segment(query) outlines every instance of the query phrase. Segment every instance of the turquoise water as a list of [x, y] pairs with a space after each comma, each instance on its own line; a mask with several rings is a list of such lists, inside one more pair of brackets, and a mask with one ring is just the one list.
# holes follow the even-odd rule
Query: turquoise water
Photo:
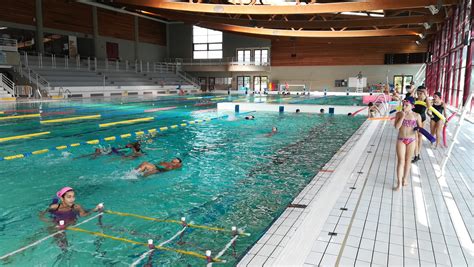
[[266, 95], [262, 96], [256, 95], [254, 96], [250, 96], [246, 99], [240, 101], [252, 102], [257, 103], [277, 103], [300, 104], [327, 105], [362, 106], [362, 97], [356, 96], [325, 96], [319, 97], [309, 96], [287, 95]]
[[[90, 209], [100, 202], [104, 202], [107, 209], [166, 219], [178, 220], [183, 216], [196, 224], [228, 228], [235, 225], [252, 235], [237, 239], [234, 255], [231, 248], [222, 257], [230, 267], [238, 261], [286, 206], [363, 122], [364, 118], [326, 115], [259, 113], [252, 122], [230, 114], [229, 118], [215, 120], [166, 131], [143, 143], [144, 156], [133, 160], [112, 156], [103, 156], [96, 159], [73, 158], [93, 152], [94, 145], [87, 145], [30, 157], [0, 162], [0, 256], [49, 235], [48, 225], [38, 219], [38, 212], [46, 208], [57, 190], [66, 185], [75, 188], [77, 196], [76, 202]], [[0, 157], [68, 144], [181, 123], [185, 121], [222, 116], [226, 114], [210, 110], [216, 105], [195, 107], [203, 99], [173, 98], [146, 100], [142, 99], [109, 101], [75, 101], [56, 103], [42, 103], [42, 113], [61, 112], [74, 109], [74, 114], [47, 116], [42, 120], [103, 113], [103, 118], [50, 125], [40, 124], [38, 118], [12, 121], [0, 121], [0, 138], [36, 132], [51, 131], [49, 135], [23, 140], [1, 142]], [[0, 263], [19, 266], [46, 265], [129, 265], [148, 249], [144, 247], [68, 230], [66, 234], [69, 247], [63, 252], [52, 238]], [[157, 244], [168, 239], [181, 229], [181, 225], [155, 222], [105, 213], [100, 226], [95, 219], [79, 228], [146, 243], [150, 237]], [[179, 243], [177, 238], [165, 247], [195, 252], [203, 255], [209, 248], [215, 256], [232, 238], [231, 234], [200, 229], [188, 229]], [[133, 169], [144, 161], [158, 162], [170, 160], [177, 155], [183, 159], [183, 168], [145, 178], [136, 175]], [[158, 265], [203, 265], [205, 260], [169, 251], [156, 251], [149, 262]], [[157, 117], [151, 122], [99, 129], [98, 124], [149, 116]], [[153, 113], [143, 113], [144, 109], [177, 106], [175, 109]], [[17, 109], [36, 109], [40, 104], [20, 104]], [[272, 126], [278, 127], [279, 133], [271, 137], [266, 137]], [[109, 142], [114, 146], [124, 146], [128, 140]], [[137, 113], [127, 115], [124, 111]]]

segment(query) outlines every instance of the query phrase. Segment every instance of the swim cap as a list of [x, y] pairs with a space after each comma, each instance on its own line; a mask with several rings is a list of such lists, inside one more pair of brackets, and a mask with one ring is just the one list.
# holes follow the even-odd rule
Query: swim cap
[[412, 104], [413, 106], [415, 103], [415, 99], [413, 97], [409, 96], [410, 97], [406, 97], [404, 100]]
[[60, 198], [62, 198], [65, 193], [69, 191], [73, 191], [73, 188], [69, 187], [64, 187], [55, 194]]

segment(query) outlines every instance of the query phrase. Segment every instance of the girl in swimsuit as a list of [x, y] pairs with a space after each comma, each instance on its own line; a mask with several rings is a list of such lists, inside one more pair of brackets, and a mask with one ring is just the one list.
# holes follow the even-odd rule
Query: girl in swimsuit
[[97, 212], [101, 208], [101, 204], [97, 205], [92, 211], [85, 211], [79, 204], [75, 204], [75, 194], [74, 190], [70, 187], [65, 187], [56, 193], [56, 195], [60, 201], [59, 203], [56, 201], [51, 204], [47, 209], [40, 214], [42, 219], [44, 218], [44, 214], [48, 213], [52, 214], [53, 222], [58, 223], [60, 221], [64, 221], [66, 225], [74, 224], [77, 220], [78, 217], [88, 216], [92, 212]]
[[[426, 106], [418, 104], [414, 105], [413, 111], [417, 113], [421, 116], [422, 124], [423, 126], [426, 119], [426, 110], [430, 108], [430, 104], [427, 97], [426, 92], [426, 90], [424, 86], [419, 86], [416, 92], [417, 97], [416, 101], [422, 101], [426, 103]], [[417, 144], [415, 148], [415, 156], [412, 161], [413, 164], [419, 160], [420, 160], [420, 153], [422, 146], [422, 140], [423, 135], [419, 132], [418, 131], [417, 138]]]
[[415, 127], [421, 127], [422, 124], [420, 115], [412, 111], [415, 100], [411, 97], [409, 97], [403, 101], [403, 110], [396, 113], [395, 124], [395, 128], [399, 131], [396, 145], [397, 161], [397, 186], [393, 189], [397, 191], [403, 186], [408, 184], [407, 180], [410, 174], [411, 162], [411, 158], [414, 152], [416, 144], [416, 136]]
[[[46, 222], [52, 222], [44, 217], [44, 215], [49, 212], [56, 226], [60, 226], [60, 230], [69, 225], [75, 224], [79, 216], [81, 217], [89, 215], [92, 211], [95, 212], [99, 211], [103, 208], [102, 204], [99, 204], [91, 211], [85, 211], [79, 204], [75, 204], [75, 194], [74, 190], [70, 187], [64, 187], [56, 193], [57, 198], [54, 199], [52, 204], [44, 211], [40, 213], [40, 219]], [[68, 242], [66, 238], [65, 232], [61, 232], [55, 235], [55, 239], [59, 247], [64, 251], [66, 251], [68, 246]], [[52, 227], [48, 229], [52, 232], [57, 231], [56, 227]], [[60, 223], [62, 221], [65, 223], [62, 227]], [[57, 202], [59, 198], [60, 202]]]
[[[433, 114], [431, 114], [430, 129], [432, 135], [436, 137], [436, 143], [435, 147], [437, 148], [439, 144], [441, 137], [441, 130], [443, 127], [443, 121], [437, 116]], [[433, 97], [433, 108], [435, 109], [441, 114], [446, 117], [446, 107], [445, 103], [441, 100], [441, 94], [440, 92], [436, 92]], [[432, 112], [430, 110], [429, 112], [430, 114]]]

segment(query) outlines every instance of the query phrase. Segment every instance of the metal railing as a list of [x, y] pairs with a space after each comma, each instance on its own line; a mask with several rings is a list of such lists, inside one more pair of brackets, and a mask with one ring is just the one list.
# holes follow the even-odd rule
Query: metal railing
[[16, 96], [25, 96], [31, 97], [33, 94], [33, 88], [31, 86], [27, 85], [19, 85], [15, 86], [15, 92]]
[[4, 38], [0, 38], [0, 51], [10, 51], [17, 52], [18, 50], [17, 44], [17, 40], [15, 39]]
[[48, 94], [51, 89], [52, 89], [49, 82], [43, 77], [39, 74], [27, 66], [23, 66], [20, 63], [20, 67], [18, 69], [20, 76], [26, 78], [29, 83], [29, 84], [33, 85], [38, 89], [42, 90]]
[[11, 95], [15, 97], [15, 92], [14, 87], [15, 89], [15, 83], [3, 74], [0, 73], [0, 87], [1, 87], [5, 90]]
[[458, 136], [461, 129], [461, 125], [463, 124], [464, 120], [465, 117], [470, 107], [473, 97], [474, 93], [472, 90], [466, 101], [462, 111], [460, 117], [453, 135], [452, 140], [450, 140], [450, 144], [445, 156], [441, 165], [440, 172], [440, 176], [444, 176], [446, 168], [447, 162], [448, 162], [451, 155], [453, 149], [456, 143], [457, 137]]
[[72, 92], [68, 89], [64, 89], [63, 87], [59, 87], [58, 94], [59, 97], [69, 98], [72, 94]]
[[[131, 62], [127, 60], [123, 61], [106, 59], [100, 60], [96, 58], [81, 58], [78, 54], [75, 58], [75, 63], [71, 63], [71, 68], [69, 68], [70, 59], [68, 55], [62, 56], [65, 60], [57, 60], [57, 57], [53, 54], [46, 56], [40, 53], [28, 54], [25, 52], [22, 59], [24, 76], [28, 77], [28, 81], [32, 84], [37, 85], [40, 89], [49, 93], [51, 87], [48, 81], [40, 75], [35, 72], [32, 68], [51, 69], [73, 69], [75, 64], [75, 69], [78, 70], [82, 69], [88, 71], [100, 73], [104, 77], [103, 82], [104, 87], [106, 84], [106, 76], [104, 73], [118, 72], [153, 73], [172, 73], [177, 75], [180, 79], [196, 87], [200, 87], [198, 80], [180, 69], [180, 64], [165, 62], [153, 62], [137, 60]], [[233, 58], [227, 58], [227, 63], [231, 62]]]
[[231, 65], [254, 66], [270, 66], [270, 61], [245, 61], [239, 60], [234, 57], [226, 57], [221, 59], [204, 59], [182, 58], [168, 58], [164, 60], [164, 63], [170, 64], [181, 65], [197, 65], [201, 66], [208, 65]]

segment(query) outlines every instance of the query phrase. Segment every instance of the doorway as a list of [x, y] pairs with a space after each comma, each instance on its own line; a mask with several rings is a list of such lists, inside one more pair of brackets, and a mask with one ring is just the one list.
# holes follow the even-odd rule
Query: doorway
[[393, 80], [394, 87], [397, 88], [397, 84], [399, 91], [398, 92], [402, 94], [406, 94], [406, 90], [405, 88], [408, 84], [408, 87], [413, 80], [413, 75], [394, 75]]
[[207, 84], [208, 80], [207, 77], [200, 77], [198, 78], [199, 82], [199, 83], [201, 87], [201, 91], [205, 92], [207, 89]]
[[106, 42], [106, 48], [107, 58], [110, 59], [114, 60], [119, 59], [119, 48], [118, 43]]

